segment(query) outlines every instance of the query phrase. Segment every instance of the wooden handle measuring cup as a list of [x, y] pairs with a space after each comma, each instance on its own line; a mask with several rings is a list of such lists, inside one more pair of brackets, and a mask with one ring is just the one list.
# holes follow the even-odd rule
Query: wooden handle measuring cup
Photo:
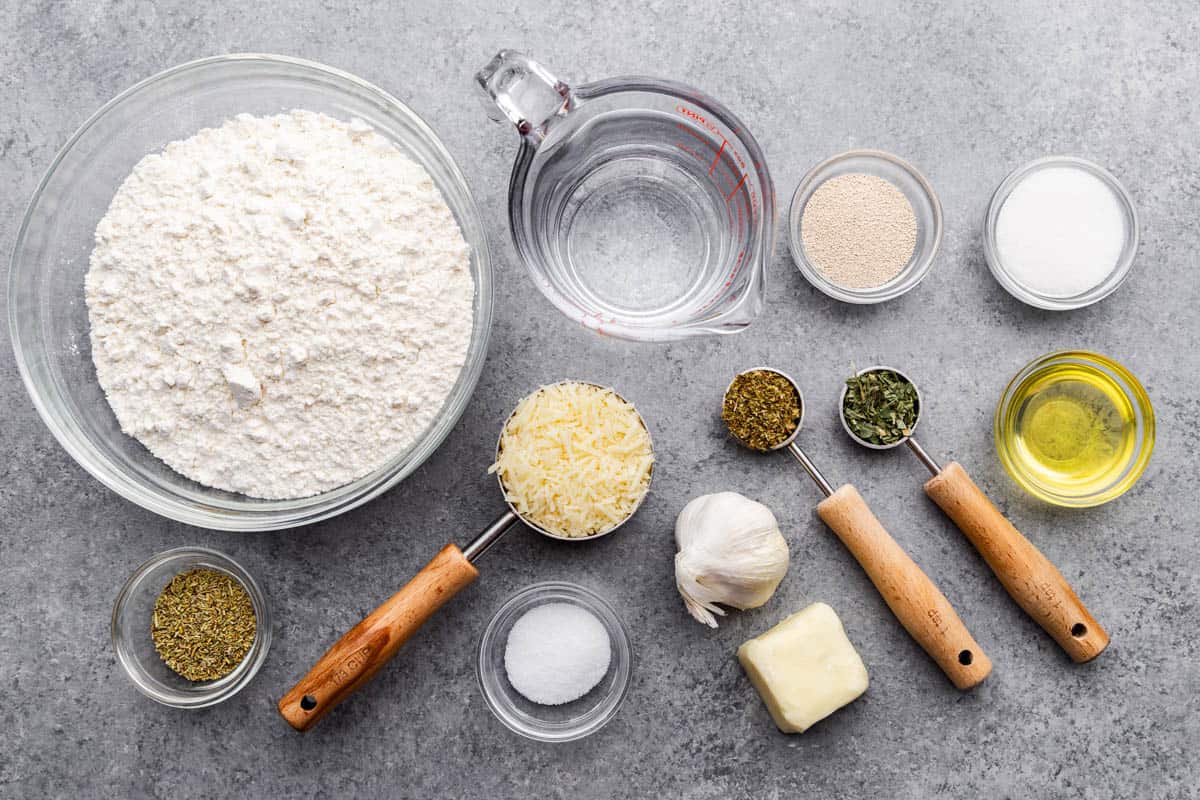
[[943, 469], [913, 436], [920, 419], [921, 395], [914, 382], [900, 371], [887, 367], [877, 366], [858, 371], [857, 377], [874, 372], [888, 373], [911, 385], [916, 395], [914, 406], [917, 414], [903, 437], [885, 444], [877, 444], [864, 440], [846, 420], [846, 402], [849, 383], [843, 389], [839, 405], [841, 421], [848, 435], [859, 444], [870, 449], [885, 450], [904, 444], [922, 463], [933, 477], [925, 483], [925, 492], [954, 522], [979, 552], [1010, 595], [1026, 613], [1041, 625], [1075, 662], [1085, 662], [1099, 655], [1109, 643], [1108, 635], [1088, 611], [1057, 568], [1010, 523], [978, 487], [958, 463], [951, 463]]
[[[724, 405], [736, 410], [739, 400], [730, 394], [744, 375], [790, 386], [795, 398], [796, 425], [787, 437], [769, 447], [771, 451], [785, 450], [793, 456], [826, 497], [817, 506], [819, 516], [835, 533], [859, 563], [901, 624], [960, 690], [970, 689], [984, 680], [991, 672], [991, 663], [941, 591], [888, 533], [853, 486], [843, 485], [835, 491], [814, 463], [795, 441], [803, 423], [804, 401], [799, 385], [787, 374], [769, 367], [758, 367], [738, 374], [727, 390]], [[786, 401], [780, 411], [787, 412]]]
[[455, 544], [448, 544], [408, 583], [337, 641], [278, 703], [279, 712], [295, 730], [306, 731], [339, 703], [368, 681], [437, 610], [478, 576], [478, 570]]
[[843, 485], [819, 503], [817, 508], [820, 518], [829, 526], [855, 557], [901, 624], [960, 690], [970, 689], [984, 680], [993, 669], [990, 660], [976, 642], [947, 599], [932, 581], [889, 534], [853, 486]]
[[979, 552], [1013, 599], [1077, 662], [1086, 662], [1098, 656], [1109, 644], [1109, 636], [1087, 609], [1060, 572], [994, 505], [957, 462], [950, 462], [924, 484], [925, 492], [954, 522]]
[[[449, 543], [407, 584], [336, 642], [295, 686], [279, 701], [278, 710], [293, 728], [304, 732], [370, 679], [437, 610], [479, 575], [474, 562], [521, 518], [512, 502], [506, 499], [508, 509], [463, 549]], [[570, 537], [547, 530], [528, 518], [524, 520], [526, 526], [550, 538], [572, 542], [591, 541], [614, 532], [632, 517], [648, 493], [650, 472], [642, 495], [622, 520], [590, 535]], [[610, 393], [623, 403], [628, 403], [612, 390], [598, 385], [574, 381], [565, 381], [537, 389], [530, 397], [554, 387], [583, 386]], [[507, 497], [501, 472], [497, 472], [497, 481], [503, 496]], [[504, 436], [503, 428], [497, 444], [496, 459], [500, 457]]]
[[474, 562], [516, 523], [519, 517], [511, 507], [480, 533], [463, 549], [449, 543], [402, 588], [337, 641], [278, 703], [279, 712], [295, 730], [306, 731], [337, 705], [366, 683], [434, 613], [479, 575]]

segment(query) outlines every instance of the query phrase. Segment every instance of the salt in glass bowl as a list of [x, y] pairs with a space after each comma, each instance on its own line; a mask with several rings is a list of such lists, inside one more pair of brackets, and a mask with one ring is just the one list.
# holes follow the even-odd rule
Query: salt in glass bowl
[[[246, 570], [230, 558], [214, 550], [201, 547], [179, 547], [159, 553], [138, 567], [119, 592], [112, 613], [111, 634], [118, 661], [139, 691], [159, 703], [179, 708], [201, 708], [217, 704], [233, 696], [249, 683], [264, 663], [272, 641], [272, 622], [269, 607], [260, 586]], [[155, 650], [151, 634], [151, 621], [155, 603], [162, 590], [176, 575], [194, 569], [210, 569], [229, 575], [243, 587], [249, 596], [256, 616], [256, 632], [251, 648], [233, 671], [218, 680], [203, 682], [190, 681], [170, 669]]]
[[[1025, 490], [1037, 498], [1057, 506], [1083, 508], [1101, 505], [1119, 497], [1135, 484], [1147, 467], [1155, 443], [1155, 417], [1148, 394], [1134, 375], [1118, 362], [1096, 353], [1064, 350], [1050, 353], [1031, 361], [1016, 374], [1006, 387], [996, 409], [993, 426], [995, 446], [1002, 465], [1012, 478]], [[1021, 409], [1016, 404], [1027, 384], [1038, 381], [1047, 370], [1059, 365], [1076, 365], [1100, 376], [1123, 397], [1131, 410], [1134, 429], [1134, 443], [1121, 469], [1106, 486], [1073, 494], [1039, 479], [1034, 465], [1028, 463], [1017, 441], [1016, 420]]]
[[[848, 151], [831, 157], [812, 168], [797, 187], [790, 206], [788, 222], [790, 252], [799, 271], [815, 288], [832, 298], [852, 304], [874, 304], [897, 298], [916, 287], [926, 276], [931, 268], [943, 235], [943, 221], [941, 205], [931, 184], [916, 168], [899, 157], [883, 151], [861, 149]], [[802, 241], [802, 223], [805, 206], [815, 191], [828, 180], [841, 175], [854, 173], [871, 175], [883, 178], [900, 190], [912, 206], [917, 225], [917, 236], [913, 254], [903, 269], [892, 279], [876, 287], [856, 288], [840, 285], [827, 277], [807, 258]]]
[[[69, 454], [98, 480], [127, 499], [161, 515], [192, 525], [222, 530], [261, 531], [295, 527], [336, 516], [381, 494], [417, 469], [444, 440], [465, 409], [482, 371], [493, 310], [493, 279], [484, 227], [463, 175], [436, 135], [414, 112], [386, 92], [350, 74], [312, 62], [272, 55], [242, 54], [202, 59], [175, 67], [139, 83], [106, 104], [79, 129], [57, 155], [37, 189], [18, 232], [8, 283], [9, 328], [20, 374], [43, 421]], [[343, 120], [361, 118], [427, 170], [455, 217], [471, 251], [470, 269], [475, 283], [472, 337], [457, 381], [431, 423], [409, 448], [361, 478], [317, 495], [297, 499], [263, 500], [202, 485], [169, 468], [134, 438], [123, 433], [98, 382], [92, 359], [84, 284], [97, 225], [121, 183], [144, 156], [241, 113], [275, 114], [298, 108], [321, 112]]]
[[[532, 585], [520, 591], [504, 603], [490, 621], [481, 639], [477, 665], [477, 677], [486, 703], [495, 716], [512, 731], [531, 739], [547, 742], [568, 742], [588, 736], [601, 728], [617, 713], [629, 689], [632, 667], [632, 647], [627, 629], [610, 605], [596, 593], [583, 587], [565, 582], [545, 582]], [[541, 705], [526, 699], [509, 682], [505, 667], [505, 653], [508, 636], [516, 622], [533, 608], [550, 603], [566, 603], [588, 610], [602, 623], [608, 634], [611, 645], [611, 659], [607, 672], [597, 685], [581, 698], [561, 705]]]
[[[1099, 165], [1081, 158], [1068, 156], [1049, 156], [1032, 161], [1012, 171], [1001, 183], [992, 196], [985, 216], [983, 241], [985, 258], [990, 271], [1003, 288], [1020, 301], [1037, 308], [1047, 310], [1073, 310], [1093, 304], [1112, 294], [1128, 278], [1138, 247], [1140, 237], [1138, 216], [1129, 193], [1116, 177]], [[1081, 170], [1101, 180], [1113, 193], [1121, 209], [1125, 227], [1125, 241], [1116, 263], [1107, 276], [1090, 289], [1076, 295], [1065, 297], [1044, 294], [1022, 283], [1008, 268], [1000, 257], [996, 234], [997, 222], [1003, 206], [1017, 185], [1036, 171], [1055, 167], [1067, 167]]]

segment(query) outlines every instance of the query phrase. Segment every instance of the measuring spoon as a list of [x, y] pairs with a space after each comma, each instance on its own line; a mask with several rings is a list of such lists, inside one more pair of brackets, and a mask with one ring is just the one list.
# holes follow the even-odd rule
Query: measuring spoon
[[[278, 703], [278, 711], [294, 729], [305, 732], [337, 705], [363, 686], [436, 611], [479, 575], [474, 562], [518, 521], [549, 538], [571, 542], [590, 541], [614, 532], [632, 518], [648, 494], [648, 488], [626, 517], [605, 530], [588, 536], [568, 537], [551, 532], [519, 513], [510, 500], [498, 472], [497, 479], [508, 509], [463, 549], [452, 543], [448, 544], [402, 588], [337, 641]], [[510, 414], [497, 441], [496, 455], [498, 459]], [[588, 383], [600, 389], [608, 388]]]
[[1108, 634], [1092, 616], [1058, 569], [1003, 515], [956, 461], [942, 467], [919, 445], [914, 436], [923, 405], [917, 384], [901, 371], [886, 366], [873, 366], [858, 372], [857, 376], [876, 371], [890, 371], [912, 384], [917, 393], [916, 417], [907, 436], [891, 444], [881, 445], [866, 441], [854, 433], [845, 417], [845, 398], [849, 387], [844, 385], [839, 401], [839, 416], [846, 433], [858, 444], [874, 450], [889, 450], [904, 442], [933, 476], [924, 485], [925, 492], [952, 520], [978, 551], [1010, 595], [1067, 653], [1076, 662], [1086, 662], [1098, 656], [1109, 643]]
[[788, 375], [772, 368], [758, 367], [738, 374], [764, 371], [774, 373], [786, 379], [795, 391], [800, 407], [800, 415], [795, 428], [785, 440], [772, 447], [771, 451], [786, 449], [801, 465], [826, 497], [817, 506], [818, 515], [839, 538], [862, 567], [900, 623], [960, 690], [970, 689], [982, 682], [991, 671], [991, 663], [941, 591], [889, 534], [854, 487], [848, 483], [835, 490], [795, 441], [803, 422], [805, 405], [799, 385]]

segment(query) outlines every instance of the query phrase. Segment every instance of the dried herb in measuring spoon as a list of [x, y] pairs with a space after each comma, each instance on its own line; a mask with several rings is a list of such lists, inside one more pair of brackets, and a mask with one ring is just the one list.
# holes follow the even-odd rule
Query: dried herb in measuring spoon
[[177, 575], [167, 584], [156, 600], [152, 617], [151, 633], [155, 649], [166, 665], [183, 677], [192, 681], [209, 681], [221, 678], [233, 671], [248, 653], [256, 635], [256, 614], [251, 599], [243, 586], [228, 574], [210, 569], [194, 569]]
[[910, 436], [919, 412], [919, 402], [916, 388], [908, 379], [891, 370], [869, 370], [846, 380], [847, 389], [843, 401], [843, 415], [846, 423], [853, 434], [865, 442], [875, 445], [892, 445]]
[[752, 449], [765, 452], [783, 443], [796, 429], [800, 422], [801, 410], [800, 398], [790, 381], [782, 375], [771, 370], [754, 370], [738, 374], [726, 392], [722, 409], [722, 418], [732, 434], [746, 446]]

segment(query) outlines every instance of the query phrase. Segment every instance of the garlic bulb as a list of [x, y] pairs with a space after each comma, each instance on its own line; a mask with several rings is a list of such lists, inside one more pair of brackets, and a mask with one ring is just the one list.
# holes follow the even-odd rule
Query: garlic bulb
[[697, 620], [713, 628], [717, 627], [715, 616], [726, 614], [716, 603], [740, 609], [754, 608], [762, 605], [771, 597], [787, 571], [789, 563], [788, 546], [770, 509], [735, 492], [722, 492], [697, 497], [687, 504], [677, 517], [675, 535], [678, 551], [675, 561], [676, 584], [690, 614]]

